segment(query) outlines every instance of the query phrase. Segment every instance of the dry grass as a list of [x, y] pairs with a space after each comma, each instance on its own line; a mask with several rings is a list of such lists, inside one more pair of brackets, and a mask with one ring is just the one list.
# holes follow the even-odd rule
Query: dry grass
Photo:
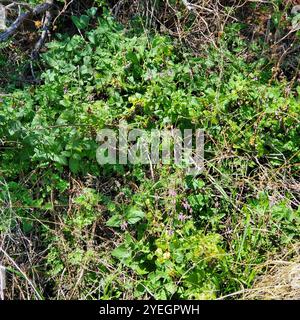
[[183, 0], [174, 2], [167, 0], [163, 1], [153, 0], [135, 1], [124, 0], [114, 1], [112, 8], [113, 14], [125, 24], [130, 19], [137, 17], [142, 17], [146, 29], [154, 27], [159, 31], [170, 35], [179, 39], [181, 42], [186, 44], [197, 51], [205, 44], [210, 43], [215, 43], [217, 38], [222, 34], [227, 23], [231, 21], [237, 21], [236, 12], [246, 6], [250, 1], [245, 0], [219, 1], [204, 0], [190, 1]]
[[243, 299], [277, 300], [300, 300], [300, 244], [288, 252], [284, 254], [276, 260], [271, 260], [260, 266], [260, 268], [264, 271], [262, 275], [256, 279], [252, 289], [247, 291], [243, 296]]

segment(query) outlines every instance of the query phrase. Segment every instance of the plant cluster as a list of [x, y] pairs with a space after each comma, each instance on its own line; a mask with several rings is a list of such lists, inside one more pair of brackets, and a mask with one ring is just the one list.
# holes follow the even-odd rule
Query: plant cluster
[[[96, 299], [141, 298], [170, 299], [215, 299], [251, 286], [256, 275], [256, 267], [265, 261], [268, 256], [299, 240], [300, 221], [299, 196], [299, 139], [300, 86], [285, 80], [278, 81], [272, 78], [272, 64], [260, 55], [260, 42], [247, 43], [240, 35], [243, 26], [237, 23], [231, 24], [220, 38], [217, 46], [207, 45], [201, 56], [195, 56], [188, 50], [177, 46], [170, 37], [157, 34], [147, 35], [124, 29], [105, 11], [96, 29], [88, 28], [97, 11], [92, 8], [82, 16], [72, 18], [80, 34], [72, 36], [60, 35], [47, 45], [48, 51], [42, 56], [43, 70], [41, 84], [9, 91], [0, 101], [0, 229], [6, 262], [11, 265], [8, 255], [18, 265], [24, 266], [22, 273], [12, 265], [10, 269], [15, 283], [11, 297], [26, 298]], [[146, 129], [171, 127], [201, 129], [205, 130], [205, 170], [197, 177], [186, 176], [182, 168], [171, 165], [158, 165], [152, 168], [145, 165], [99, 165], [96, 160], [97, 131], [106, 127], [113, 127], [121, 120], [126, 120], [132, 127]]]

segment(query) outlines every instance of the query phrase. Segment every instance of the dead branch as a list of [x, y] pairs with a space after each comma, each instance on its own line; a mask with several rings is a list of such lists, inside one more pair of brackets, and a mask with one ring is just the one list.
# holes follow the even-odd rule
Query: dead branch
[[16, 6], [21, 7], [25, 7], [31, 10], [32, 10], [32, 6], [30, 4], [22, 2], [12, 1], [1, 1], [1, 4], [8, 4], [4, 7], [7, 9], [9, 9]]
[[[37, 58], [38, 55], [40, 50], [45, 42], [52, 20], [52, 15], [50, 10], [47, 10], [45, 16], [43, 23], [43, 27], [41, 35], [35, 46], [35, 47], [32, 53], [32, 57], [33, 59]], [[53, 1], [51, 1], [52, 3], [53, 5]]]
[[0, 34], [0, 42], [4, 42], [5, 41], [10, 37], [17, 32], [18, 29], [26, 19], [29, 19], [30, 17], [39, 15], [49, 10], [53, 5], [53, 0], [46, 0], [46, 2], [37, 6], [33, 8], [29, 8], [27, 12], [20, 14], [19, 16], [10, 27], [8, 27], [6, 31]]

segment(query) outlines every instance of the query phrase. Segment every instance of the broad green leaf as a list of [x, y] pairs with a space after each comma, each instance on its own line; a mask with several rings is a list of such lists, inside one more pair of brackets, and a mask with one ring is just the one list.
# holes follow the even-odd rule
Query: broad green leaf
[[122, 245], [121, 245], [112, 251], [112, 256], [120, 260], [123, 260], [131, 257], [131, 252], [124, 244]]
[[122, 222], [121, 217], [119, 215], [115, 215], [113, 216], [106, 222], [106, 226], [111, 227], [120, 227], [120, 226]]
[[32, 231], [33, 227], [34, 227], [33, 222], [27, 219], [23, 219], [25, 220], [22, 220], [22, 228], [24, 232], [24, 233], [28, 233]]
[[97, 8], [96, 7], [92, 7], [90, 8], [86, 11], [88, 15], [88, 16], [93, 17], [95, 16], [97, 12]]
[[80, 163], [79, 160], [71, 158], [69, 161], [69, 166], [72, 173], [76, 173], [78, 172], [80, 167]]
[[137, 208], [133, 207], [129, 208], [126, 215], [127, 222], [130, 224], [134, 224], [138, 222], [144, 218], [145, 217], [145, 213], [141, 210]]
[[72, 20], [76, 27], [80, 30], [87, 28], [88, 25], [90, 20], [90, 17], [86, 15], [83, 15], [79, 17], [79, 18], [75, 16], [72, 16]]

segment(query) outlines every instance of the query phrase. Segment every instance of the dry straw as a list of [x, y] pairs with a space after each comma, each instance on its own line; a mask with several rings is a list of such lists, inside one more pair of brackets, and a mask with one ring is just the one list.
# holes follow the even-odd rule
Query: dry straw
[[244, 296], [245, 299], [279, 300], [300, 300], [300, 246], [292, 249], [292, 254], [288, 253], [279, 259], [269, 261], [262, 266], [264, 272], [255, 282], [253, 288], [248, 291]]

